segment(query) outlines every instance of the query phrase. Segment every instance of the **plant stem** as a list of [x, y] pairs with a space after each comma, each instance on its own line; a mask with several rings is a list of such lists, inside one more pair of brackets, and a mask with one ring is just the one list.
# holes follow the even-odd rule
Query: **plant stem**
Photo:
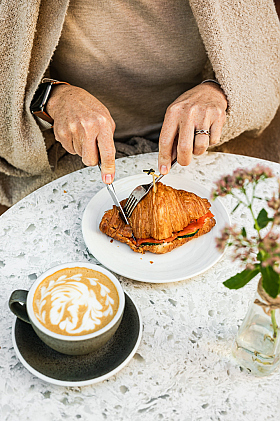
[[253, 209], [254, 193], [255, 195], [256, 184], [254, 184], [253, 187], [253, 191], [251, 201], [250, 198], [248, 196], [246, 189], [243, 187], [241, 190], [242, 193], [246, 200], [246, 202], [245, 202], [238, 196], [231, 192], [231, 195], [240, 203], [238, 204], [242, 204], [247, 207], [248, 207], [249, 210], [253, 219], [255, 226], [256, 231], [257, 229], [258, 236], [260, 239], [260, 228], [258, 224], [257, 220], [254, 214]]
[[271, 318], [274, 334], [273, 332], [273, 337], [276, 338], [277, 338], [278, 330], [278, 328], [275, 315], [275, 310], [271, 310]]
[[249, 198], [245, 189], [244, 188], [243, 194], [245, 195], [248, 205], [247, 205], [251, 213], [253, 220], [254, 220], [255, 228], [257, 231], [259, 239], [260, 237], [260, 228], [259, 226], [256, 218], [253, 211], [253, 204], [255, 192], [256, 186], [256, 184], [253, 184], [253, 192], [251, 200]]

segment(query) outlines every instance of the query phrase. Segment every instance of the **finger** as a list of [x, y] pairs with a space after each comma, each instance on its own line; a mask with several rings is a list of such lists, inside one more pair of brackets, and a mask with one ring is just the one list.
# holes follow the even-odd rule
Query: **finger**
[[78, 123], [72, 123], [70, 126], [71, 131], [72, 135], [72, 142], [75, 153], [76, 154], [82, 157], [82, 150], [84, 139], [86, 138], [86, 134], [84, 128], [80, 122], [76, 122]]
[[176, 157], [177, 159], [177, 155], [178, 139], [178, 133], [175, 137], [172, 148], [172, 156], [171, 154], [172, 162]]
[[207, 134], [195, 134], [195, 130], [203, 130], [210, 131], [211, 120], [211, 116], [210, 113], [206, 113], [203, 118], [197, 118], [196, 123], [195, 121], [194, 139], [193, 154], [196, 155], [201, 155], [206, 152], [206, 151], [209, 146], [209, 135]]
[[86, 139], [86, 134], [84, 129], [82, 125], [79, 123], [78, 123], [71, 128], [72, 135], [72, 139], [73, 147], [75, 151], [75, 153], [82, 157], [82, 147], [85, 137]]
[[[206, 151], [209, 146], [209, 135], [205, 134], [198, 134], [194, 136], [194, 141], [193, 154], [196, 155], [202, 155]], [[209, 129], [204, 129], [207, 130]]]
[[100, 129], [99, 125], [93, 120], [85, 122], [84, 120], [83, 125], [85, 135], [82, 144], [82, 157], [83, 163], [87, 166], [94, 166], [98, 164], [100, 160], [99, 150], [97, 143], [97, 139]]
[[90, 139], [86, 136], [83, 142], [82, 149], [82, 159], [83, 163], [87, 166], [94, 166], [98, 164], [99, 162], [99, 153], [97, 145], [97, 134], [92, 133]]
[[209, 144], [211, 145], [215, 145], [220, 142], [221, 135], [223, 126], [223, 121], [219, 120], [215, 120], [212, 124], [210, 130], [210, 137]]
[[178, 130], [178, 125], [177, 121], [167, 115], [166, 114], [162, 127], [160, 134], [159, 141], [159, 153], [158, 164], [159, 170], [161, 174], [166, 174], [169, 172], [171, 165], [172, 154], [174, 154], [174, 147], [173, 149], [174, 142], [176, 142]]
[[114, 142], [113, 135], [112, 131], [108, 130], [102, 130], [97, 137], [97, 145], [99, 150], [101, 161], [101, 169], [102, 179], [104, 183], [109, 184], [114, 181], [115, 171], [115, 147]]
[[185, 166], [189, 165], [192, 159], [193, 146], [194, 134], [194, 127], [193, 123], [191, 119], [187, 119], [181, 126], [179, 130], [178, 140], [177, 153], [177, 160], [180, 165]]
[[59, 142], [60, 142], [64, 149], [69, 153], [74, 155], [76, 154], [75, 150], [73, 146], [72, 138], [72, 134], [68, 127], [58, 125], [54, 124], [54, 127], [53, 127], [55, 139]]

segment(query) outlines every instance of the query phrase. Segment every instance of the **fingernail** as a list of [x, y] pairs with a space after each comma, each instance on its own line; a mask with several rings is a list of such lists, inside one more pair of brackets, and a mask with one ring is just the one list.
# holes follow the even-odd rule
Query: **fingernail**
[[167, 166], [163, 165], [160, 167], [160, 173], [164, 175], [165, 174], [167, 174]]
[[112, 175], [110, 174], [106, 174], [104, 177], [104, 181], [106, 184], [110, 184], [112, 181]]

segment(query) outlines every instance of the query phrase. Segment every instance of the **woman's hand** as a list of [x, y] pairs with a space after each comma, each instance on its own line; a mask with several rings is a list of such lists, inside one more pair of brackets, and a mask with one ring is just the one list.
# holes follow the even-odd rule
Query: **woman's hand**
[[[180, 165], [185, 166], [189, 165], [193, 155], [200, 155], [204, 153], [210, 145], [214, 145], [219, 142], [223, 126], [226, 118], [227, 100], [221, 88], [213, 82], [206, 82], [195, 87], [186, 92], [176, 99], [168, 108], [163, 123], [159, 140], [159, 169], [162, 174], [167, 174], [170, 169], [172, 159], [177, 151], [177, 160]], [[195, 135], [195, 130], [210, 130], [210, 136], [203, 134], [199, 134]]]
[[81, 88], [69, 85], [61, 84], [54, 87], [46, 108], [47, 113], [53, 118], [54, 122], [53, 128], [55, 137], [70, 154], [77, 154], [82, 157], [83, 163], [88, 166], [93, 166], [98, 164], [100, 156], [102, 165], [102, 180], [108, 184], [113, 181], [115, 173], [115, 149], [113, 137], [115, 129], [115, 124], [108, 110], [102, 103], [89, 93]]

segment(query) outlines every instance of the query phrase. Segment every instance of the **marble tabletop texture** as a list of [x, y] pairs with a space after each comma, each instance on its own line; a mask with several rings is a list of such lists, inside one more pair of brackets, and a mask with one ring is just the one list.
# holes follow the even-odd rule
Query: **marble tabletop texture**
[[[205, 272], [187, 280], [160, 284], [136, 281], [117, 275], [124, 289], [138, 306], [143, 321], [143, 336], [135, 355], [125, 367], [115, 375], [104, 381], [92, 385], [69, 387], [55, 385], [44, 381], [28, 371], [18, 359], [12, 344], [12, 327], [15, 317], [9, 310], [8, 302], [11, 292], [16, 289], [29, 289], [36, 278], [47, 269], [63, 262], [76, 261], [99, 263], [88, 250], [83, 239], [81, 224], [83, 211], [93, 196], [104, 187], [97, 167], [83, 169], [61, 178], [41, 188], [19, 202], [0, 217], [0, 417], [0, 421], [58, 421], [65, 420], [100, 421], [104, 420], [153, 421], [161, 420], [174, 421], [212, 420], [231, 421], [264, 421], [280, 419], [280, 370], [264, 378], [255, 377], [240, 367], [231, 354], [231, 345], [256, 290], [256, 284], [254, 280], [241, 290], [227, 290], [222, 282], [240, 270], [239, 262], [231, 262], [229, 248], [217, 263]], [[211, 190], [214, 181], [238, 168], [251, 168], [258, 163], [268, 165], [279, 178], [280, 164], [248, 157], [216, 153], [208, 153], [200, 157], [195, 157], [188, 167], [175, 166], [172, 173], [181, 174]], [[157, 168], [157, 153], [118, 159], [116, 163], [116, 180], [135, 174], [142, 174], [142, 169]], [[241, 227], [249, 216], [246, 209], [240, 207], [231, 217], [232, 222]], [[269, 196], [277, 187], [276, 178], [267, 180], [262, 190], [263, 197]], [[229, 214], [235, 204], [230, 196], [222, 200]]]

